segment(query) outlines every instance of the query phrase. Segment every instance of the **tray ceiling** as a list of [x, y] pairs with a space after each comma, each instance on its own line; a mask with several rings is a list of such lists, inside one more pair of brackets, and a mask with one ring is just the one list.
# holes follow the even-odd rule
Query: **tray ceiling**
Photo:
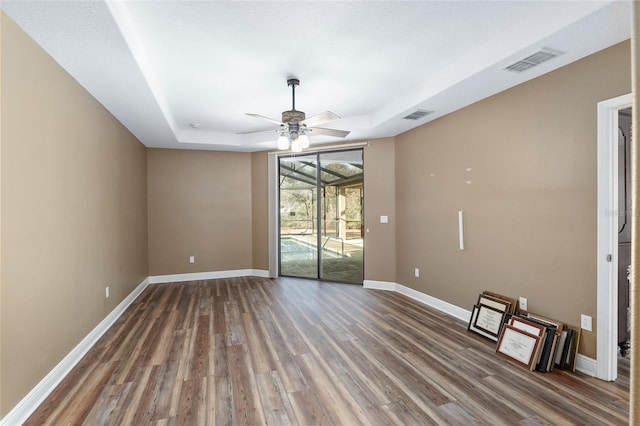
[[[394, 136], [624, 40], [630, 38], [630, 1], [257, 1], [2, 1], [0, 7], [103, 105], [148, 147], [246, 151], [274, 149], [277, 133], [237, 134], [270, 127], [267, 123], [244, 114], [255, 113], [279, 119], [282, 112], [291, 108], [291, 93], [285, 81], [292, 76], [302, 81], [296, 92], [296, 108], [310, 116], [329, 110], [343, 117], [327, 127], [350, 130], [349, 141]], [[544, 48], [563, 54], [519, 74], [502, 69]], [[343, 140], [319, 136], [311, 138], [311, 145]], [[417, 110], [432, 112], [416, 120], [403, 119]]]

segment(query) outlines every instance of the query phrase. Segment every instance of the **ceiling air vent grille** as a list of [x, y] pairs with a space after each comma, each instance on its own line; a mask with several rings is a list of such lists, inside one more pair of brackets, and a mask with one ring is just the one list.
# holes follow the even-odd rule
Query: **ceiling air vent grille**
[[556, 57], [564, 53], [562, 52], [547, 48], [543, 48], [537, 52], [503, 68], [505, 70], [519, 73], [527, 70]]
[[403, 118], [403, 119], [412, 120], [417, 120], [424, 117], [429, 114], [433, 113], [433, 111], [421, 110], [416, 110], [416, 111], [404, 117]]

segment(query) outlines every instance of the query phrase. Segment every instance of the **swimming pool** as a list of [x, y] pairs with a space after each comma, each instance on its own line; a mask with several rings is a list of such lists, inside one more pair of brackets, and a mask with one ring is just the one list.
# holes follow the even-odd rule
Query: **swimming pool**
[[[290, 237], [286, 237], [280, 239], [280, 244], [281, 262], [291, 261], [314, 260], [317, 258], [317, 246]], [[334, 259], [344, 257], [339, 254], [327, 249], [322, 249], [322, 255], [324, 259]]]

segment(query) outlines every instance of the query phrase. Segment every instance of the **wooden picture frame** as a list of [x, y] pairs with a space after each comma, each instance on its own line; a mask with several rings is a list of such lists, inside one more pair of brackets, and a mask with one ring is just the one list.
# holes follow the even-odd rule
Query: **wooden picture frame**
[[497, 340], [503, 325], [506, 312], [483, 304], [478, 304], [478, 311], [473, 325], [477, 329], [481, 330], [485, 333], [489, 334]]
[[547, 372], [548, 358], [548, 353], [552, 342], [547, 342], [555, 334], [549, 327], [521, 316], [513, 316], [510, 322], [510, 325], [522, 330], [536, 335], [540, 337], [540, 347], [536, 362], [534, 369], [543, 372]]
[[540, 349], [541, 337], [519, 329], [507, 324], [504, 327], [497, 344], [496, 353], [521, 366], [531, 370], [535, 368]]
[[511, 306], [509, 302], [501, 299], [496, 298], [492, 296], [481, 294], [478, 298], [477, 305], [483, 305], [491, 307], [500, 310], [504, 312], [510, 312]]
[[516, 300], [513, 298], [496, 293], [488, 291], [484, 290], [486, 291], [483, 291], [482, 295], [490, 297], [496, 299], [500, 300], [509, 304], [509, 311], [507, 311], [511, 314], [515, 314], [516, 304]]
[[540, 324], [533, 322], [521, 317], [513, 316], [510, 321], [509, 325], [519, 329], [538, 336], [542, 338], [544, 337], [547, 329], [546, 327]]

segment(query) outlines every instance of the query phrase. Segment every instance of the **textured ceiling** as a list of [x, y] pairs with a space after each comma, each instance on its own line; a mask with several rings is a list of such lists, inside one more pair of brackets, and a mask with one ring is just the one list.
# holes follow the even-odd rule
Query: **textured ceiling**
[[[285, 81], [294, 76], [302, 81], [296, 92], [296, 108], [310, 116], [329, 110], [343, 118], [322, 126], [352, 131], [346, 140], [359, 140], [396, 135], [629, 38], [630, 34], [630, 1], [285, 1], [116, 1], [2, 1], [0, 7], [12, 18], [148, 147], [255, 151], [275, 148], [276, 132], [238, 135], [238, 133], [275, 127], [268, 122], [244, 115], [248, 111], [280, 120], [281, 112], [291, 108], [291, 93]], [[545, 47], [563, 51], [563, 55], [517, 75], [501, 68]], [[401, 119], [418, 108], [435, 112], [417, 121]], [[319, 135], [311, 138], [312, 145], [342, 140]]]

